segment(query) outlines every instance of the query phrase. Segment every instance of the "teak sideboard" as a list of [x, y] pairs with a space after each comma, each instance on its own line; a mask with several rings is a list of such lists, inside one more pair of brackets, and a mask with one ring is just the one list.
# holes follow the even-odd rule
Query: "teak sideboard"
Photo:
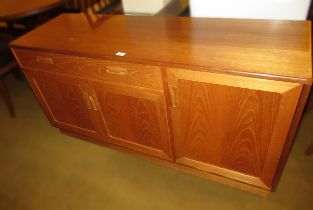
[[83, 14], [63, 14], [11, 43], [12, 50], [37, 98], [52, 125], [60, 129], [63, 133], [75, 136], [99, 144], [142, 156], [158, 163], [198, 175], [245, 190], [263, 195], [275, 190], [289, 153], [312, 83], [311, 52], [311, 23], [307, 21], [240, 20], [175, 17], [96, 16], [96, 21], [92, 21]]

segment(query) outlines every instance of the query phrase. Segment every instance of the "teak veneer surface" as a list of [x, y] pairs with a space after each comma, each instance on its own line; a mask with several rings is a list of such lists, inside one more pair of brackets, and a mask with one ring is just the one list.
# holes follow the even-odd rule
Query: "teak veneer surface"
[[[311, 36], [310, 21], [286, 21], [211, 19], [171, 17], [98, 16], [100, 22], [95, 24], [82, 14], [64, 14], [13, 42], [12, 50], [45, 113], [52, 124], [63, 132], [89, 139], [95, 143], [136, 153], [154, 159], [171, 166], [258, 193], [274, 191], [287, 158], [312, 82], [311, 57]], [[117, 52], [127, 53], [121, 57], [116, 55]]]
[[64, 14], [13, 42], [12, 46], [17, 47], [30, 48], [88, 56], [118, 59], [117, 52], [127, 53], [122, 59], [130, 61], [151, 62], [158, 65], [167, 64], [199, 67], [205, 70], [232, 72], [241, 72], [256, 75], [274, 76], [301, 79], [307, 82], [311, 82], [312, 75], [311, 64], [311, 23], [307, 21], [251, 20], [190, 18], [176, 17], [142, 17], [115, 15], [101, 16], [101, 23], [95, 25], [90, 23], [83, 14]]

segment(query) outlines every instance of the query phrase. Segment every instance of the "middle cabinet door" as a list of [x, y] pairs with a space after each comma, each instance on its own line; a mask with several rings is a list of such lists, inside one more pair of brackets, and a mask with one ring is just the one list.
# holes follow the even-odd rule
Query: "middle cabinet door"
[[120, 146], [165, 159], [172, 159], [171, 144], [170, 145], [169, 135], [167, 115], [165, 102], [164, 91], [162, 90], [154, 90], [146, 88], [101, 82], [95, 82], [93, 85], [93, 89], [102, 115], [104, 127], [106, 131], [106, 141]]

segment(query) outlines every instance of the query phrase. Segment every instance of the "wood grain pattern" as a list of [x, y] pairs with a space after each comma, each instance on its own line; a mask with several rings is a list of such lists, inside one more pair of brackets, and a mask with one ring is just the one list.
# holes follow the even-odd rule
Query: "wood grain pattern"
[[98, 115], [95, 111], [88, 110], [88, 107], [84, 98], [84, 93], [88, 92], [83, 81], [69, 77], [29, 70], [28, 68], [23, 71], [25, 71], [27, 78], [46, 113], [51, 123], [55, 126], [70, 130], [84, 135], [88, 135], [93, 137], [102, 135]]
[[[101, 59], [94, 59], [75, 56], [71, 56], [62, 54], [50, 53], [16, 49], [13, 50], [19, 62], [22, 67], [35, 69], [43, 71], [56, 72], [69, 75], [79, 76], [79, 77], [92, 79], [116, 83], [132, 85], [154, 89], [163, 89], [161, 71], [159, 67], [155, 66], [113, 61]], [[110, 74], [105, 70], [108, 68], [119, 68], [127, 70], [127, 75], [120, 75]], [[38, 62], [38, 58], [52, 59], [53, 64]]]
[[[13, 42], [11, 46], [38, 49], [99, 57], [109, 57], [120, 60], [132, 60], [140, 63], [145, 62], [158, 64], [171, 65], [197, 66], [207, 70], [244, 72], [256, 75], [271, 75], [305, 79], [311, 81], [312, 76], [311, 65], [311, 32], [310, 21], [285, 21], [216, 19], [173, 17], [149, 17], [121, 16], [117, 15], [111, 16], [105, 16], [104, 21], [97, 28], [91, 27], [84, 14], [64, 14]], [[119, 51], [127, 53], [123, 58], [114, 55]]]
[[200, 170], [184, 165], [174, 162], [170, 160], [163, 159], [134, 150], [104, 141], [98, 138], [91, 138], [87, 136], [80, 135], [64, 129], [59, 130], [64, 134], [94, 143], [100, 145], [108, 147], [128, 154], [134, 155], [138, 157], [143, 158], [159, 165], [172, 168], [183, 172], [202, 177], [209, 180], [236, 188], [242, 190], [258, 195], [266, 197], [269, 193], [268, 190], [231, 179], [225, 179], [225, 177], [216, 174], [210, 173]]
[[104, 122], [104, 126], [107, 131], [107, 140], [113, 143], [117, 144], [167, 159], [172, 159], [172, 154], [170, 146], [166, 115], [164, 115], [165, 109], [164, 93], [159, 91], [155, 91], [142, 88], [129, 87], [125, 86], [113, 85], [105, 83], [95, 83], [94, 88], [95, 94], [101, 110]]
[[[167, 116], [164, 115], [165, 109], [164, 92], [155, 90], [128, 86], [120, 86], [116, 84], [94, 82], [90, 80], [77, 78], [73, 76], [69, 76], [24, 68], [25, 73], [49, 119], [52, 124], [57, 127], [84, 135], [101, 138], [112, 143], [150, 154], [165, 159], [172, 159], [172, 153], [169, 140], [169, 133], [167, 125]], [[90, 102], [86, 102], [85, 92], [94, 97], [95, 109], [89, 109]]]
[[[157, 114], [155, 104], [154, 102], [148, 100], [135, 98], [108, 93], [101, 98], [105, 98], [104, 117], [106, 119], [111, 119], [105, 121], [108, 128], [109, 134], [112, 138], [127, 139], [133, 142], [151, 146], [154, 148], [160, 149], [161, 145], [159, 141], [160, 136], [160, 132], [158, 128], [157, 121]], [[126, 123], [129, 127], [125, 126]]]
[[[291, 146], [312, 81], [311, 52], [311, 22], [301, 21], [240, 20], [164, 17], [98, 16], [102, 20], [93, 25], [84, 14], [68, 15], [64, 14], [13, 42], [13, 51], [40, 103], [52, 124], [64, 132], [73, 134], [96, 143], [138, 154], [161, 163], [218, 181], [263, 194], [275, 189]], [[116, 52], [125, 52], [125, 56], [116, 56]]]
[[303, 88], [303, 85], [298, 85], [298, 86], [283, 93], [282, 95], [282, 99], [279, 111], [278, 111], [274, 129], [271, 138], [271, 143], [269, 147], [269, 151], [265, 162], [268, 163], [264, 165], [263, 172], [261, 177], [262, 181], [268, 185], [272, 185], [273, 180], [276, 172], [277, 172], [278, 168], [277, 168], [281, 157], [283, 153], [284, 144], [285, 144], [292, 121], [295, 113], [301, 92]]
[[[226, 75], [216, 75], [211, 73], [195, 72], [191, 74], [188, 70], [168, 69], [168, 76], [169, 86], [177, 87], [177, 107], [172, 109], [175, 133], [175, 148], [177, 161], [200, 169], [220, 174], [262, 187], [270, 187], [276, 168], [267, 169], [279, 159], [283, 141], [281, 145], [277, 143], [285, 140], [284, 136], [279, 136], [280, 132], [273, 138], [275, 128], [286, 134], [291, 122], [292, 117], [302, 86], [298, 84], [269, 81], [264, 81], [260, 79], [243, 78]], [[282, 123], [276, 119], [281, 117], [280, 109], [292, 109], [287, 113], [292, 113]], [[275, 153], [272, 149], [273, 145], [277, 145]], [[291, 90], [295, 93], [290, 96], [288, 95]]]
[[272, 191], [275, 191], [277, 187], [279, 180], [284, 168], [286, 162], [293, 144], [295, 136], [297, 132], [297, 128], [299, 127], [302, 117], [305, 106], [311, 89], [311, 85], [304, 85], [301, 93], [293, 119], [293, 120], [288, 132], [281, 157], [276, 171], [274, 179], [272, 183]]

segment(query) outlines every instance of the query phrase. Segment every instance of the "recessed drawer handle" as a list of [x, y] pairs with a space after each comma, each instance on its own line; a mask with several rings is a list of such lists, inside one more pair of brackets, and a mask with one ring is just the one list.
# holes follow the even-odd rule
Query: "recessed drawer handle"
[[105, 69], [108, 74], [111, 74], [123, 76], [128, 75], [128, 70], [124, 68], [118, 67], [106, 67]]
[[52, 58], [47, 57], [43, 57], [37, 56], [36, 61], [37, 63], [46, 64], [54, 64], [54, 62]]

